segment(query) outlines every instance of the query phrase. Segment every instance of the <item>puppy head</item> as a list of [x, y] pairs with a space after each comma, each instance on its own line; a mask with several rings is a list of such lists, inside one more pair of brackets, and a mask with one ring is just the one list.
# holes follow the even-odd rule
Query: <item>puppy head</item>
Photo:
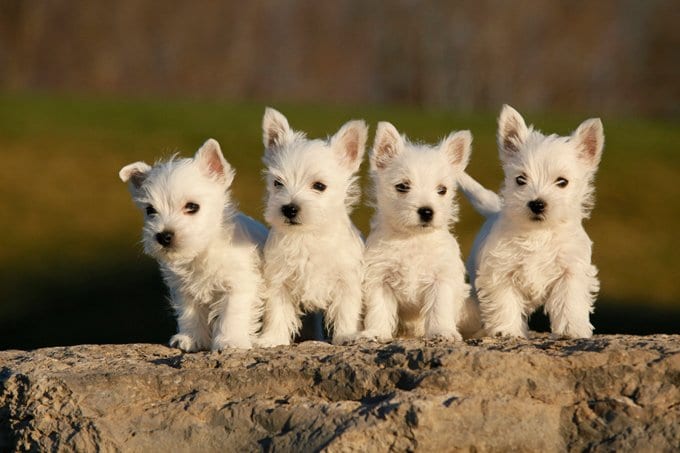
[[599, 119], [587, 119], [568, 138], [555, 135], [545, 136], [531, 126], [527, 127], [521, 115], [510, 106], [504, 105], [498, 121], [498, 142], [500, 157], [505, 175], [504, 185], [501, 191], [504, 201], [504, 211], [512, 220], [540, 227], [582, 219], [588, 216], [593, 204], [593, 180], [602, 154], [604, 143], [603, 125]]
[[355, 175], [359, 168], [364, 153], [368, 129], [363, 121], [351, 121], [342, 126], [338, 132], [327, 140], [310, 140], [302, 133], [291, 129], [286, 118], [276, 110], [267, 107], [263, 120], [263, 139], [265, 150], [263, 161], [266, 166], [267, 199], [264, 217], [271, 226], [296, 231], [320, 228], [348, 214], [358, 198], [358, 191]]
[[210, 138], [196, 153], [192, 159], [173, 159], [150, 166], [143, 162], [136, 162], [122, 168], [119, 175], [123, 182], [127, 182], [134, 201], [144, 214], [143, 242], [145, 253], [161, 261], [172, 261], [176, 259], [190, 259], [205, 250], [211, 240], [220, 234], [224, 222], [228, 220], [233, 210], [229, 194], [229, 188], [233, 180], [234, 172], [223, 156], [218, 142]]
[[455, 203], [455, 193], [457, 177], [466, 167], [470, 156], [472, 137], [469, 131], [461, 131], [450, 134], [435, 146], [413, 144], [400, 134], [394, 126], [387, 122], [379, 122], [374, 144], [370, 157], [371, 168], [378, 221], [387, 223], [392, 230], [403, 232], [422, 232], [438, 228], [448, 228], [450, 224], [457, 220], [457, 203]]

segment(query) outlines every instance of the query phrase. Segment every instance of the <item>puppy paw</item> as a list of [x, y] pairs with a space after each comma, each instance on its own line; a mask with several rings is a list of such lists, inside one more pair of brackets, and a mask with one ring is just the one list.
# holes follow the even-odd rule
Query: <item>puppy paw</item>
[[255, 340], [254, 339], [254, 344], [259, 347], [267, 348], [290, 344], [289, 340], [270, 336], [262, 336]]
[[507, 338], [505, 339], [515, 338], [526, 339], [529, 334], [519, 330], [518, 331], [512, 330], [507, 330], [504, 329], [500, 330], [493, 330], [489, 331], [489, 336], [499, 338]]
[[339, 335], [334, 335], [332, 341], [333, 345], [348, 345], [353, 343], [359, 338], [359, 334], [343, 334]]
[[177, 348], [185, 352], [194, 352], [198, 351], [202, 349], [197, 341], [193, 338], [185, 334], [179, 333], [172, 336], [169, 342], [169, 346]]
[[461, 341], [463, 340], [462, 335], [458, 331], [454, 330], [448, 330], [446, 331], [435, 331], [427, 333], [425, 337], [427, 339], [433, 340], [440, 339], [446, 340]]
[[564, 332], [554, 332], [549, 336], [553, 339], [586, 339], [592, 337], [592, 329], [588, 328], [578, 329], [571, 329], [567, 328]]
[[220, 351], [224, 349], [251, 349], [252, 345], [250, 338], [246, 336], [244, 337], [229, 337], [221, 335], [217, 335], [213, 340], [211, 349], [214, 351]]
[[393, 339], [393, 335], [383, 333], [375, 330], [366, 330], [361, 332], [357, 335], [357, 339], [361, 340], [365, 340], [384, 343], [389, 342]]

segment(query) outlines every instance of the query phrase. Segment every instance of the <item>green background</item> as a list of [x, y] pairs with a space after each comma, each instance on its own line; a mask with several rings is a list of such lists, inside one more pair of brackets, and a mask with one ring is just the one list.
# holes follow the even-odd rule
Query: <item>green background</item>
[[[261, 220], [264, 191], [261, 173], [261, 119], [265, 104], [121, 99], [12, 94], [0, 96], [0, 195], [2, 210], [0, 221], [0, 349], [101, 342], [166, 342], [175, 327], [155, 262], [143, 254], [140, 242], [142, 217], [131, 201], [125, 185], [117, 178], [120, 167], [143, 159], [150, 163], [178, 152], [190, 157], [208, 136], [219, 140], [226, 157], [238, 172], [232, 190], [243, 211]], [[678, 333], [680, 329], [680, 266], [677, 235], [680, 224], [679, 123], [673, 119], [603, 116], [606, 144], [597, 180], [597, 204], [585, 227], [594, 242], [594, 263], [599, 267], [602, 288], [593, 319], [597, 333]], [[370, 124], [369, 148], [377, 121], [388, 120], [412, 139], [433, 143], [453, 130], [470, 129], [475, 139], [469, 172], [488, 187], [497, 189], [502, 178], [495, 145], [496, 112], [459, 112], [400, 107], [276, 104], [294, 127], [315, 138], [333, 134], [348, 119], [363, 118]], [[588, 114], [522, 111], [527, 122], [548, 133], [569, 134]], [[461, 198], [461, 220], [454, 228], [466, 256], [482, 220]], [[358, 227], [367, 234], [370, 210], [362, 205], [352, 215]], [[532, 327], [545, 330], [546, 321], [541, 314], [532, 319]], [[369, 186], [364, 174], [362, 188]]]

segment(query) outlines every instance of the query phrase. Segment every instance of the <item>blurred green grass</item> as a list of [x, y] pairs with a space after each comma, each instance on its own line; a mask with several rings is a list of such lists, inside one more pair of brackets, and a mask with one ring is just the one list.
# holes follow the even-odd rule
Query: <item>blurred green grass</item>
[[[0, 347], [87, 342], [162, 341], [174, 325], [164, 301], [164, 291], [153, 262], [142, 255], [139, 240], [142, 220], [117, 175], [121, 166], [140, 159], [150, 163], [178, 152], [189, 157], [207, 137], [216, 137], [237, 172], [233, 193], [245, 213], [261, 219], [263, 191], [261, 172], [261, 118], [265, 104], [167, 100], [132, 100], [17, 94], [0, 94], [0, 196], [4, 213], [0, 220], [0, 280], [3, 290], [0, 305]], [[678, 320], [680, 309], [680, 267], [678, 241], [680, 187], [679, 122], [675, 119], [603, 117], [607, 142], [597, 181], [597, 205], [586, 228], [594, 242], [594, 261], [600, 269], [602, 288], [599, 305], [612, 323], [616, 316], [630, 317], [630, 323]], [[388, 119], [411, 138], [428, 142], [437, 141], [451, 130], [470, 129], [474, 136], [473, 151], [469, 172], [490, 188], [497, 188], [502, 178], [494, 140], [496, 112], [435, 111], [403, 107], [275, 104], [288, 117], [292, 127], [306, 131], [311, 137], [328, 136], [347, 120], [362, 117], [371, 125], [370, 143], [377, 121]], [[572, 114], [524, 112], [525, 118], [543, 131], [567, 134], [592, 113]], [[461, 199], [461, 222], [455, 227], [464, 255], [468, 252], [482, 219]], [[360, 229], [367, 233], [370, 210], [362, 205], [353, 216]], [[616, 331], [615, 322], [604, 330]], [[364, 174], [363, 188], [369, 184]]]

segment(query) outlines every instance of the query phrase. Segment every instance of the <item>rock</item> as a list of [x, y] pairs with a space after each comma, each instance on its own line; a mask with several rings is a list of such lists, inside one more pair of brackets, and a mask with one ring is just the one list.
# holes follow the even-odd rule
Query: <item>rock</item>
[[522, 451], [589, 450], [604, 451], [677, 451], [680, 444], [680, 336], [598, 336], [588, 340], [557, 340], [539, 333], [529, 340], [485, 339], [463, 342], [400, 340], [388, 344], [366, 343], [335, 347], [318, 341], [271, 349], [184, 354], [174, 349], [152, 344], [92, 345], [0, 352], [0, 450], [73, 451], [121, 450], [128, 451], [387, 451], [517, 450]]

